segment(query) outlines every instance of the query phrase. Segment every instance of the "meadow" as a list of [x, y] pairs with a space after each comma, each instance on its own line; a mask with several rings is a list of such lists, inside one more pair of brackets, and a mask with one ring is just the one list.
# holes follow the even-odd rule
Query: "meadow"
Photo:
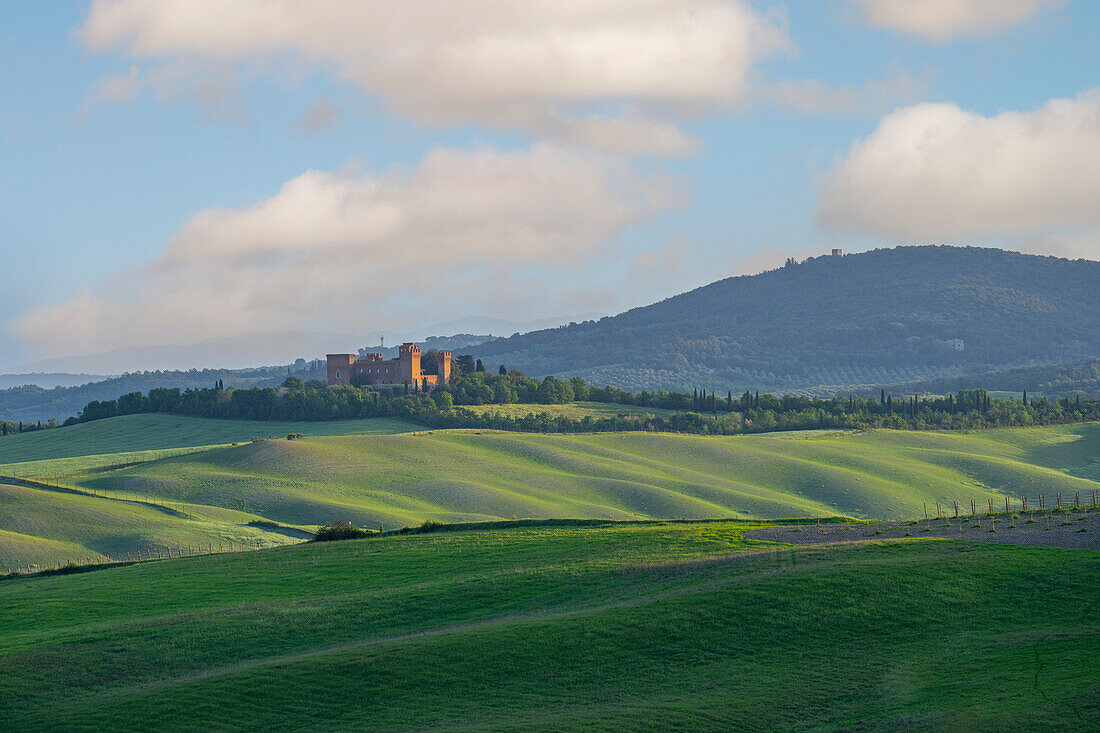
[[4, 436], [0, 441], [0, 471], [8, 464], [84, 456], [163, 450], [248, 442], [254, 437], [283, 437], [291, 433], [315, 435], [379, 434], [407, 432], [423, 428], [407, 422], [380, 418], [333, 421], [269, 421], [225, 420], [156, 414], [143, 414], [111, 418], [69, 426], [62, 429], [36, 431]]
[[793, 548], [743, 540], [740, 533], [754, 523], [726, 521], [690, 523], [605, 523], [520, 527], [506, 522], [489, 530], [406, 535], [144, 563], [75, 575], [31, 576], [0, 581], [0, 727], [10, 730], [134, 729], [148, 725], [175, 730], [339, 729], [508, 730], [736, 729], [741, 730], [1081, 730], [1100, 715], [1100, 627], [1095, 614], [1100, 556], [1095, 552], [946, 541], [903, 541]]
[[[40, 485], [3, 486], [0, 496], [0, 568], [156, 549], [187, 541], [212, 543], [255, 539], [267, 544], [285, 544], [320, 524], [344, 519], [368, 528], [414, 526], [426, 520], [454, 522], [536, 518], [756, 518], [848, 516], [864, 519], [915, 518], [941, 501], [1003, 506], [1004, 498], [1084, 494], [1100, 490], [1100, 424], [943, 433], [884, 430], [854, 433], [823, 431], [720, 437], [640, 433], [551, 435], [474, 431], [396, 432], [409, 426], [375, 421], [312, 423], [312, 429], [389, 431], [393, 434], [322, 435], [190, 448], [175, 456], [152, 450], [116, 457], [100, 454], [0, 466], [0, 475], [51, 477], [83, 494], [65, 494]], [[143, 415], [101, 421], [24, 436], [57, 436], [59, 453], [101, 449], [114, 438], [93, 432], [101, 426], [118, 433], [132, 420], [130, 447], [166, 444], [171, 429], [151, 422], [173, 423], [183, 418]], [[221, 441], [227, 436], [212, 427], [205, 434]]]

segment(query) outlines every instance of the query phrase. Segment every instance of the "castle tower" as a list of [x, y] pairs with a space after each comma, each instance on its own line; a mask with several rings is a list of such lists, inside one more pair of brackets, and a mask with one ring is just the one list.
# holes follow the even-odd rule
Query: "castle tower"
[[329, 386], [342, 385], [350, 384], [353, 367], [356, 361], [356, 354], [327, 354], [326, 358], [327, 362], [327, 382]]
[[411, 385], [418, 384], [421, 378], [421, 349], [414, 343], [408, 342], [399, 346], [398, 369], [397, 382]]
[[437, 353], [437, 373], [439, 377], [437, 384], [444, 385], [448, 384], [451, 370], [452, 353], [448, 351]]

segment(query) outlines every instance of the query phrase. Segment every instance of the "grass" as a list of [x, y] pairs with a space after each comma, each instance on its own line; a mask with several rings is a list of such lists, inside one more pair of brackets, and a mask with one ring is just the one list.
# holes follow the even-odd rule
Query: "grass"
[[[821, 431], [724, 437], [637, 433], [547, 435], [473, 431], [430, 431], [406, 434], [322, 436], [302, 430], [311, 437], [298, 441], [274, 440], [231, 446], [175, 449], [181, 454], [161, 456], [170, 447], [135, 453], [81, 456], [20, 465], [31, 475], [64, 476], [67, 484], [122, 500], [183, 507], [189, 524], [177, 532], [200, 532], [212, 542], [230, 532], [253, 532], [247, 522], [263, 519], [306, 529], [336, 521], [349, 521], [364, 528], [415, 526], [426, 520], [453, 522], [528, 518], [762, 518], [840, 515], [871, 519], [906, 519], [921, 515], [924, 507], [949, 499], [985, 506], [991, 496], [998, 507], [1010, 496], [1080, 492], [1089, 497], [1100, 485], [1090, 478], [1087, 456], [1100, 454], [1100, 433], [1093, 424], [970, 433], [862, 432]], [[0, 512], [0, 556], [10, 565], [65, 561], [75, 548], [33, 545], [24, 536], [77, 543], [91, 553], [108, 546], [130, 550], [170, 543], [177, 530], [129, 531], [125, 521], [97, 523], [81, 516], [103, 499], [87, 499], [54, 513], [52, 530], [29, 529], [7, 512]], [[168, 434], [176, 428], [140, 416], [118, 419], [109, 429], [121, 433], [129, 420], [128, 447], [144, 432]], [[313, 423], [314, 429], [397, 430], [402, 426], [360, 420], [352, 423]], [[58, 452], [74, 451], [72, 428], [38, 434], [58, 441]], [[89, 450], [110, 447], [107, 437], [88, 435]], [[161, 525], [183, 520], [153, 509]], [[76, 526], [100, 528], [98, 537], [76, 530]], [[270, 542], [286, 541], [289, 536], [274, 530]], [[50, 491], [39, 502], [62, 501]], [[1051, 467], [1064, 458], [1072, 471]]]
[[0, 483], [0, 505], [5, 509], [0, 518], [0, 572], [7, 568], [54, 565], [71, 561], [78, 563], [97, 562], [129, 552], [147, 554], [188, 545], [215, 545], [260, 540], [264, 545], [283, 544], [299, 540], [285, 533], [248, 525], [260, 517], [217, 507], [183, 505], [169, 507], [49, 491]]
[[374, 419], [314, 422], [277, 422], [221, 420], [154, 414], [143, 414], [104, 419], [58, 429], [9, 435], [0, 438], [0, 468], [7, 464], [88, 456], [248, 442], [255, 436], [284, 438], [290, 433], [314, 435], [383, 434], [415, 431], [423, 428], [404, 421], [392, 419]]
[[773, 548], [740, 539], [745, 522], [516, 527], [397, 536], [133, 565], [78, 575], [22, 578], [0, 582], [0, 729], [137, 729], [219, 730], [372, 728], [453, 730], [792, 729], [861, 729], [1072, 730], [1100, 715], [1096, 576], [1100, 554], [1082, 551], [913, 540], [814, 548]]
[[424, 520], [465, 521], [519, 517], [707, 518], [847, 515], [865, 518], [898, 519], [920, 515], [923, 506], [950, 497], [982, 504], [1022, 491], [1093, 491], [1100, 484], [1034, 464], [1024, 452], [984, 435], [873, 432], [858, 434], [826, 432], [725, 437], [708, 437], [638, 433], [558, 435], [444, 431], [411, 435], [313, 438], [295, 442], [275, 441], [216, 450], [153, 462], [82, 481], [90, 487], [237, 509], [291, 524], [317, 524], [342, 518], [363, 526], [417, 524]]

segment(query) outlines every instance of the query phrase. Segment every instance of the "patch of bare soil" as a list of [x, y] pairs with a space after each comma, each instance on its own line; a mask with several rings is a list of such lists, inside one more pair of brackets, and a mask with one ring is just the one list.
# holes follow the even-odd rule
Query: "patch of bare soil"
[[1034, 546], [1076, 548], [1100, 550], [1100, 508], [1082, 509], [1060, 513], [1023, 513], [940, 518], [910, 522], [878, 522], [867, 524], [824, 524], [820, 526], [806, 525], [783, 525], [746, 531], [743, 538], [797, 544], [812, 544], [889, 539], [940, 538]]

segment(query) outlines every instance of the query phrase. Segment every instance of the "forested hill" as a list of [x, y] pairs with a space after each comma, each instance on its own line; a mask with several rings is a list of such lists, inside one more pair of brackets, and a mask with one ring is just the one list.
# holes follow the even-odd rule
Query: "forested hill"
[[[987, 248], [922, 246], [877, 250], [861, 254], [817, 257], [758, 275], [728, 278], [649, 306], [634, 309], [617, 316], [492, 341], [477, 348], [477, 356], [534, 374], [578, 375], [630, 389], [685, 388], [794, 390], [898, 383], [1035, 364], [1077, 361], [1100, 356], [1100, 262], [1028, 255]], [[961, 338], [964, 349], [957, 352], [946, 342]]]

